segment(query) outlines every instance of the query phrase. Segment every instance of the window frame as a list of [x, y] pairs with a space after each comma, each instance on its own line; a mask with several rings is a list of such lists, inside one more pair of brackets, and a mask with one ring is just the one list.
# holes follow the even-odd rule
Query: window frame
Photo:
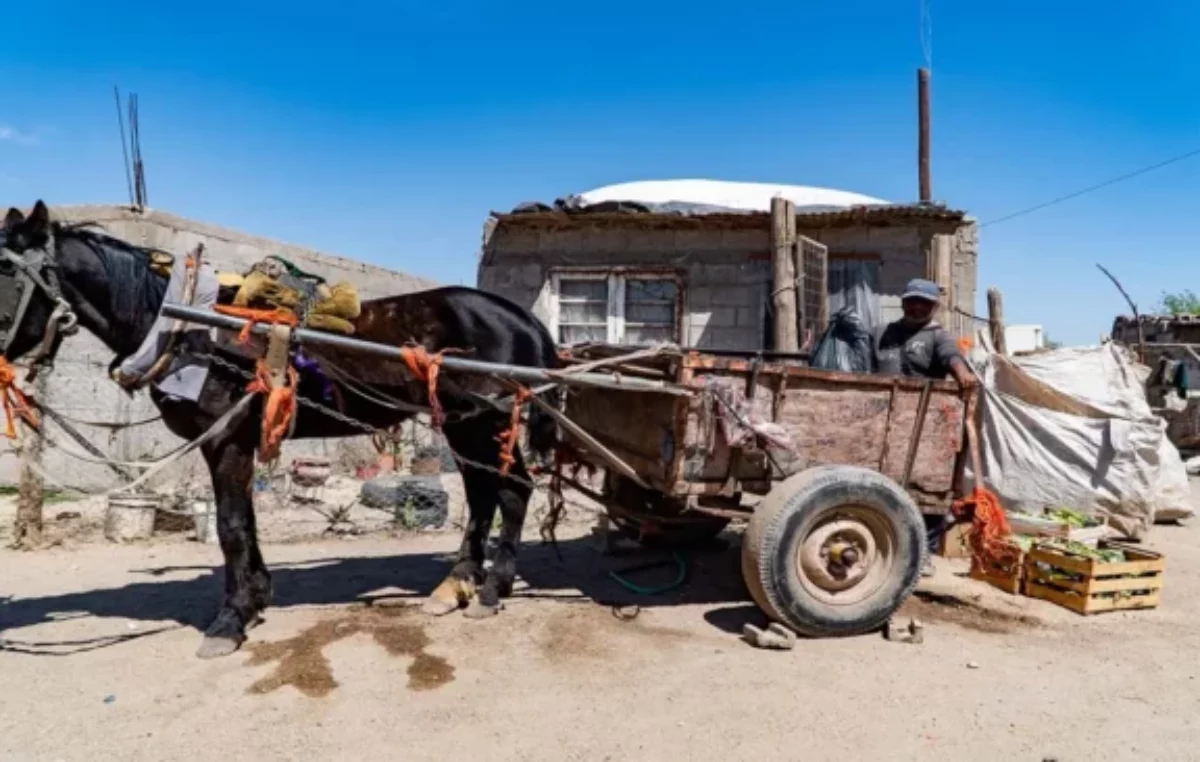
[[560, 345], [562, 281], [583, 280], [603, 280], [607, 282], [608, 299], [605, 344], [623, 344], [626, 334], [626, 282], [630, 280], [670, 280], [676, 284], [676, 297], [674, 301], [673, 332], [672, 341], [683, 344], [684, 316], [686, 312], [686, 286], [682, 271], [671, 268], [666, 269], [613, 267], [615, 268], [561, 268], [550, 271], [551, 298], [550, 303], [550, 331], [556, 343]]

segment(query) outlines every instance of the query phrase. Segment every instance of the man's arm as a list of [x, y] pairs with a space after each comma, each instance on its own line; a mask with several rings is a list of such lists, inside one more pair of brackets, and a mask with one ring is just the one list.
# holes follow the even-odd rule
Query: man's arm
[[964, 389], [973, 388], [977, 383], [977, 379], [974, 373], [967, 364], [959, 349], [956, 340], [944, 329], [938, 331], [935, 347], [940, 359], [948, 366], [957, 383]]

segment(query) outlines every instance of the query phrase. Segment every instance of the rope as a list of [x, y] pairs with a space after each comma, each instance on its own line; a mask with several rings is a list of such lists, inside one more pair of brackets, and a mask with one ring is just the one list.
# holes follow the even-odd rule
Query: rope
[[515, 391], [511, 415], [510, 426], [495, 438], [501, 445], [498, 458], [501, 464], [500, 471], [500, 476], [507, 477], [515, 460], [514, 452], [518, 443], [520, 432], [520, 419], [522, 406], [532, 395], [529, 389], [522, 386]]
[[970, 535], [974, 561], [984, 568], [1007, 568], [1019, 561], [1019, 551], [1007, 542], [1012, 532], [999, 497], [986, 487], [977, 486], [971, 494], [954, 503], [953, 511], [956, 516], [972, 515], [972, 527]]
[[0, 400], [2, 400], [6, 423], [5, 436], [11, 440], [17, 440], [17, 429], [15, 424], [17, 419], [22, 420], [33, 428], [38, 428], [39, 422], [28, 398], [16, 384], [17, 378], [16, 368], [8, 362], [6, 358], [0, 355]]
[[427, 384], [431, 421], [435, 431], [439, 431], [445, 421], [445, 414], [437, 395], [437, 380], [446, 350], [431, 354], [421, 345], [411, 345], [400, 348], [401, 355], [411, 373], [419, 380]]
[[678, 574], [672, 582], [656, 587], [646, 587], [626, 579], [621, 575], [662, 567], [669, 565], [670, 561], [656, 561], [630, 567], [620, 571], [609, 571], [609, 577], [626, 589], [637, 594], [650, 596], [663, 594], [682, 586], [686, 579], [688, 570], [686, 562], [679, 553], [672, 553], [672, 559], [678, 568]]
[[262, 428], [258, 453], [258, 458], [261, 463], [270, 463], [279, 457], [282, 444], [289, 431], [297, 409], [296, 392], [298, 374], [294, 367], [288, 366], [286, 384], [279, 386], [273, 386], [270, 369], [264, 359], [258, 359], [255, 378], [247, 387], [247, 392], [254, 394], [263, 394], [267, 397], [262, 418]]
[[284, 324], [293, 327], [299, 326], [300, 322], [299, 317], [293, 312], [282, 308], [262, 309], [224, 305], [216, 305], [212, 308], [215, 312], [245, 319], [247, 322], [237, 337], [240, 344], [246, 344], [250, 341], [254, 326], [259, 323], [276, 324]]

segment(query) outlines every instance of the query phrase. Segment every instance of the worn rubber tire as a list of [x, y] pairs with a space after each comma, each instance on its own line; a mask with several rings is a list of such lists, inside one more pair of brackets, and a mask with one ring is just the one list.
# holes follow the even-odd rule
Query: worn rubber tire
[[[849, 636], [869, 632], [882, 626], [915, 589], [927, 557], [923, 517], [912, 498], [893, 481], [873, 470], [851, 466], [821, 466], [796, 474], [776, 486], [755, 510], [743, 539], [742, 572], [752, 597], [769, 618], [809, 637]], [[853, 605], [837, 606], [818, 600], [797, 580], [796, 548], [818, 521], [841, 505], [867, 506], [892, 527], [895, 537], [894, 559], [888, 577], [870, 597]]]

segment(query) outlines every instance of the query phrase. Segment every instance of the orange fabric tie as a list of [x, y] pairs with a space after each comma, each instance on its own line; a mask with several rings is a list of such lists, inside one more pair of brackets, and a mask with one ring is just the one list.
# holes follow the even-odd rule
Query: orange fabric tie
[[440, 429], [445, 419], [445, 415], [437, 396], [437, 381], [443, 358], [444, 350], [431, 355], [423, 346], [417, 345], [400, 347], [401, 354], [410, 372], [419, 380], [425, 382], [427, 386], [432, 423], [435, 430]]
[[11, 365], [5, 357], [0, 356], [0, 396], [2, 400], [6, 422], [5, 437], [14, 440], [18, 437], [15, 422], [18, 417], [23, 420], [32, 427], [37, 427], [40, 423], [27, 396], [16, 386], [17, 376], [17, 369]]
[[496, 439], [501, 445], [499, 456], [500, 465], [500, 476], [507, 477], [516, 459], [514, 453], [518, 443], [520, 431], [520, 418], [522, 405], [533, 395], [526, 387], [520, 387], [514, 394], [513, 404], [510, 421], [510, 426], [498, 435]]
[[215, 305], [213, 311], [223, 314], [246, 319], [247, 323], [238, 335], [238, 341], [242, 344], [248, 343], [251, 337], [254, 326], [259, 323], [274, 324], [284, 324], [294, 327], [299, 326], [299, 318], [295, 313], [281, 308], [269, 309], [261, 309], [223, 305]]
[[258, 452], [260, 462], [267, 463], [273, 461], [279, 456], [283, 440], [286, 436], [297, 408], [296, 393], [298, 374], [296, 370], [289, 365], [287, 375], [288, 379], [286, 385], [278, 387], [273, 386], [269, 368], [264, 359], [259, 359], [256, 369], [256, 377], [247, 387], [248, 392], [264, 394], [266, 398], [263, 414], [262, 427]]
[[968, 354], [975, 344], [972, 338], [968, 336], [958, 338], [957, 343], [959, 351], [964, 355]]

